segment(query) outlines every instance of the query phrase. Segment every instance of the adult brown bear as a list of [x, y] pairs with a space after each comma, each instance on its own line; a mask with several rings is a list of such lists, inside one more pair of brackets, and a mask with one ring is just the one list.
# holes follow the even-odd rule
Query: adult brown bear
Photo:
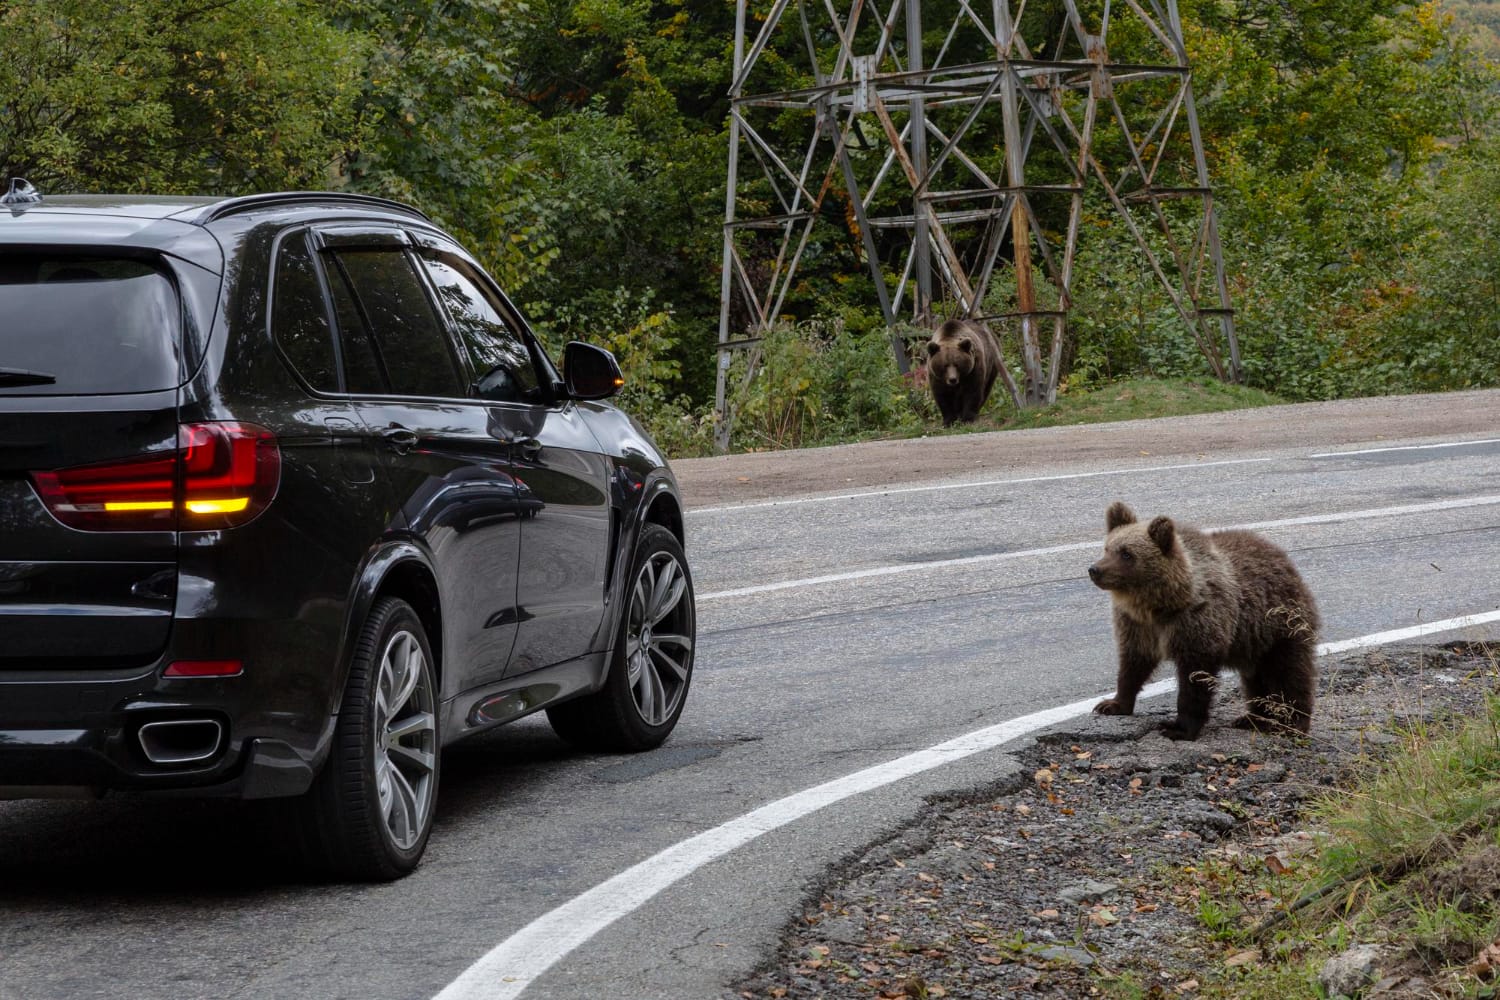
[[998, 343], [994, 335], [982, 325], [965, 320], [948, 320], [939, 327], [927, 344], [927, 367], [928, 383], [946, 428], [958, 420], [972, 422], [987, 399], [999, 374], [1002, 361]]
[[1095, 713], [1131, 715], [1140, 690], [1162, 659], [1174, 660], [1178, 677], [1177, 717], [1163, 724], [1164, 734], [1173, 739], [1196, 739], [1207, 720], [1217, 675], [1224, 666], [1238, 671], [1249, 710], [1233, 724], [1240, 728], [1285, 728], [1307, 733], [1315, 696], [1315, 658], [1319, 618], [1314, 599], [1285, 552], [1258, 535], [1236, 529], [1206, 534], [1161, 517], [1142, 525], [1126, 505], [1117, 501], [1107, 509], [1105, 555], [1088, 568], [1089, 579], [1111, 594], [1119, 663], [1116, 695], [1095, 705]]

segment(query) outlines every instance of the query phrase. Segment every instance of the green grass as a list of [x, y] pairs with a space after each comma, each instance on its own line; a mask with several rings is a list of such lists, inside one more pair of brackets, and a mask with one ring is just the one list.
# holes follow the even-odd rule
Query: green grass
[[[1222, 383], [1212, 379], [1156, 379], [1136, 378], [1114, 383], [1092, 390], [1061, 395], [1057, 403], [1044, 408], [1017, 412], [1007, 406], [1004, 416], [983, 429], [1021, 429], [1086, 424], [1216, 412], [1279, 404], [1285, 400], [1260, 390]], [[983, 418], [974, 427], [981, 428], [984, 422]]]
[[[1398, 752], [1367, 765], [1351, 784], [1312, 805], [1307, 820], [1330, 834], [1319, 855], [1297, 866], [1295, 876], [1270, 876], [1252, 855], [1240, 866], [1221, 866], [1209, 880], [1193, 868], [1190, 883], [1204, 887], [1198, 906], [1201, 939], [1220, 951], [1259, 948], [1266, 960], [1239, 969], [1202, 969], [1202, 998], [1283, 1000], [1297, 996], [1319, 996], [1316, 977], [1324, 960], [1357, 942], [1382, 942], [1393, 954], [1387, 965], [1443, 985], [1450, 997], [1496, 998], [1496, 981], [1465, 970], [1474, 957], [1500, 938], [1500, 696], [1491, 695], [1481, 712], [1447, 725], [1417, 725], [1402, 732]], [[1271, 916], [1251, 919], [1243, 903], [1270, 898], [1278, 901]]]

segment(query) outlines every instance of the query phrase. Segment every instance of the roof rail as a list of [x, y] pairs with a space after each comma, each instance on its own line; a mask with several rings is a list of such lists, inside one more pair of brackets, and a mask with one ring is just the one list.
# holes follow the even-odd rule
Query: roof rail
[[226, 217], [272, 206], [323, 203], [330, 203], [369, 207], [401, 212], [431, 222], [430, 217], [412, 206], [392, 200], [368, 195], [343, 192], [293, 191], [250, 195], [226, 199], [206, 207], [188, 220], [201, 225]]

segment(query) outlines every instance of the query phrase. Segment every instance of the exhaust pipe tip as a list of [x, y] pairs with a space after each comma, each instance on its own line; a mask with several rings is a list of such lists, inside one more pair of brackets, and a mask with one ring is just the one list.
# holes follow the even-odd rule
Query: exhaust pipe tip
[[205, 762], [217, 756], [224, 742], [224, 726], [219, 720], [210, 719], [177, 719], [148, 722], [141, 725], [137, 732], [137, 740], [144, 755], [151, 763], [162, 766], [179, 766]]

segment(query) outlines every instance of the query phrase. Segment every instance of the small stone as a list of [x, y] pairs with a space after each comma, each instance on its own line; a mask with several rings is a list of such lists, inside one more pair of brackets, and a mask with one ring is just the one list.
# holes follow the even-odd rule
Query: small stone
[[1041, 949], [1036, 952], [1037, 956], [1048, 961], [1066, 963], [1083, 967], [1092, 966], [1095, 962], [1094, 956], [1082, 949], [1059, 946], [1053, 946]]
[[862, 944], [865, 939], [864, 929], [854, 920], [845, 916], [835, 916], [821, 922], [814, 931], [821, 940], [846, 944]]
[[1320, 971], [1318, 978], [1319, 982], [1330, 996], [1342, 995], [1355, 996], [1378, 979], [1377, 963], [1382, 955], [1381, 947], [1371, 944], [1362, 944], [1353, 947], [1327, 960]]
[[1069, 886], [1059, 891], [1058, 897], [1065, 902], [1073, 904], [1098, 902], [1105, 896], [1118, 890], [1120, 885], [1116, 882], [1107, 882], [1090, 880], [1085, 882]]

